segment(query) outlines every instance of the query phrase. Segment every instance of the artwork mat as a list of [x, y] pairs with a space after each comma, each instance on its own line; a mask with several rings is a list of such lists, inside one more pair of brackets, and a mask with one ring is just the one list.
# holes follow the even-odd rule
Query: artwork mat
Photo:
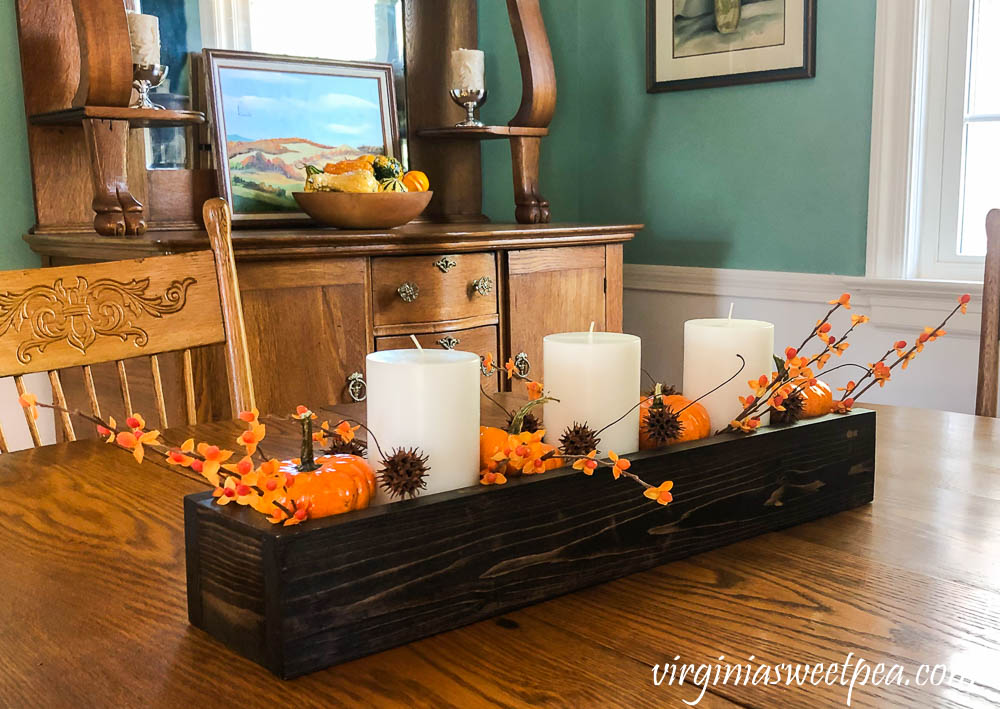
[[[378, 81], [379, 107], [385, 154], [398, 159], [402, 153], [397, 118], [393, 66], [387, 63], [342, 61], [315, 58], [297, 57], [228, 50], [207, 49], [203, 51], [212, 121], [213, 156], [215, 161], [219, 195], [228, 202], [233, 213], [234, 225], [251, 223], [256, 226], [299, 224], [311, 223], [311, 219], [302, 211], [284, 211], [253, 213], [238, 212], [234, 207], [222, 80], [222, 72], [228, 69], [257, 71], [270, 71], [289, 74], [308, 74], [333, 77], [374, 79]], [[304, 190], [305, 175], [303, 171], [302, 181]]]
[[[816, 0], [785, 0], [785, 43], [780, 46], [759, 47], [673, 58], [674, 38], [673, 0], [647, 0], [647, 92], [660, 92], [745, 84], [801, 78], [815, 77]], [[667, 18], [661, 22], [667, 26], [658, 34], [658, 18]]]

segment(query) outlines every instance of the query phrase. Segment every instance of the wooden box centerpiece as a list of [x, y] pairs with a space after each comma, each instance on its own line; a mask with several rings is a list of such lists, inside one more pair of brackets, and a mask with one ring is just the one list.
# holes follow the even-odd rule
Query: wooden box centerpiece
[[569, 467], [514, 480], [505, 485], [471, 487], [309, 521], [296, 527], [274, 526], [248, 508], [218, 507], [209, 492], [185, 498], [188, 606], [190, 622], [285, 680], [717, 547], [866, 504], [874, 498], [875, 412], [858, 409], [746, 435], [731, 433], [630, 456], [633, 470], [654, 486], [668, 479], [675, 481], [675, 501], [665, 507], [636, 496], [634, 488], [605, 474], [588, 477]]

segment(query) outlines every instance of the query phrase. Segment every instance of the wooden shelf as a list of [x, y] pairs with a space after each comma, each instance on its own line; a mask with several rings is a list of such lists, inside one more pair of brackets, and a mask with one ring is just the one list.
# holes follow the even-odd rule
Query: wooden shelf
[[446, 127], [417, 130], [417, 134], [421, 137], [430, 139], [461, 140], [485, 140], [508, 139], [515, 137], [542, 137], [548, 135], [548, 128], [516, 126], [498, 126], [464, 127], [452, 126]]
[[52, 126], [70, 126], [79, 125], [85, 119], [127, 120], [132, 128], [182, 126], [203, 124], [206, 119], [203, 113], [193, 111], [144, 109], [122, 107], [84, 106], [45, 113], [30, 115], [29, 122], [35, 125]]

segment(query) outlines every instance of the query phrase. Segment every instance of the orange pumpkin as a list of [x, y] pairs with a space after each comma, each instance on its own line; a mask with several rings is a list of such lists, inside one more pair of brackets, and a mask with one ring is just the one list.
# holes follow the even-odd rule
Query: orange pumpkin
[[[520, 457], [534, 460], [557, 449], [553, 446], [543, 443], [544, 430], [535, 433], [525, 432], [518, 434], [510, 434], [505, 430], [497, 428], [480, 426], [480, 471], [489, 471], [494, 455], [507, 449], [523, 445], [529, 449], [529, 455]], [[509, 472], [515, 471], [525, 474], [539, 473], [558, 468], [563, 465], [561, 458], [551, 457], [543, 462], [543, 467], [539, 470], [524, 470], [513, 466], [508, 460]]]
[[821, 416], [830, 413], [833, 407], [833, 393], [831, 387], [823, 381], [817, 380], [816, 383], [810, 386], [803, 387], [800, 392], [803, 402], [802, 418], [811, 418]]
[[[680, 433], [668, 445], [705, 438], [711, 434], [711, 422], [707, 411], [704, 406], [699, 403], [693, 403], [688, 399], [680, 395], [660, 395], [661, 404], [674, 412], [679, 412]], [[646, 425], [651, 408], [656, 402], [655, 397], [644, 397], [640, 406], [640, 427], [639, 431], [640, 449], [653, 449], [659, 447], [649, 436]]]
[[375, 475], [365, 460], [356, 456], [344, 454], [317, 457], [315, 461], [319, 468], [306, 472], [298, 472], [299, 460], [285, 461], [280, 468], [281, 472], [293, 474], [294, 478], [289, 490], [297, 508], [306, 507], [309, 518], [318, 518], [366, 508], [374, 495], [376, 486]]
[[402, 182], [410, 192], [426, 192], [429, 188], [429, 180], [427, 176], [424, 172], [417, 170], [411, 170], [402, 176]]

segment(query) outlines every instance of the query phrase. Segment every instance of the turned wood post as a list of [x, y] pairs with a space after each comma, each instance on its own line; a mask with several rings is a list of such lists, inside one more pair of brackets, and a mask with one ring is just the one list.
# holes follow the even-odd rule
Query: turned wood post
[[[522, 80], [522, 99], [518, 112], [508, 124], [513, 127], [547, 128], [554, 114], [556, 103], [556, 82], [551, 50], [540, 7], [539, 0], [506, 0], [518, 55]], [[511, 136], [511, 144], [516, 218], [519, 223], [547, 223], [550, 219], [549, 203], [538, 190], [541, 137]]]
[[[129, 107], [132, 94], [132, 58], [125, 0], [72, 0], [80, 49], [80, 82], [72, 105], [76, 107], [91, 106]], [[89, 157], [93, 190], [94, 229], [103, 236], [134, 236], [143, 234], [147, 227], [143, 214], [143, 206], [130, 192], [126, 167], [129, 125], [128, 120], [106, 120], [86, 118], [82, 122]]]

